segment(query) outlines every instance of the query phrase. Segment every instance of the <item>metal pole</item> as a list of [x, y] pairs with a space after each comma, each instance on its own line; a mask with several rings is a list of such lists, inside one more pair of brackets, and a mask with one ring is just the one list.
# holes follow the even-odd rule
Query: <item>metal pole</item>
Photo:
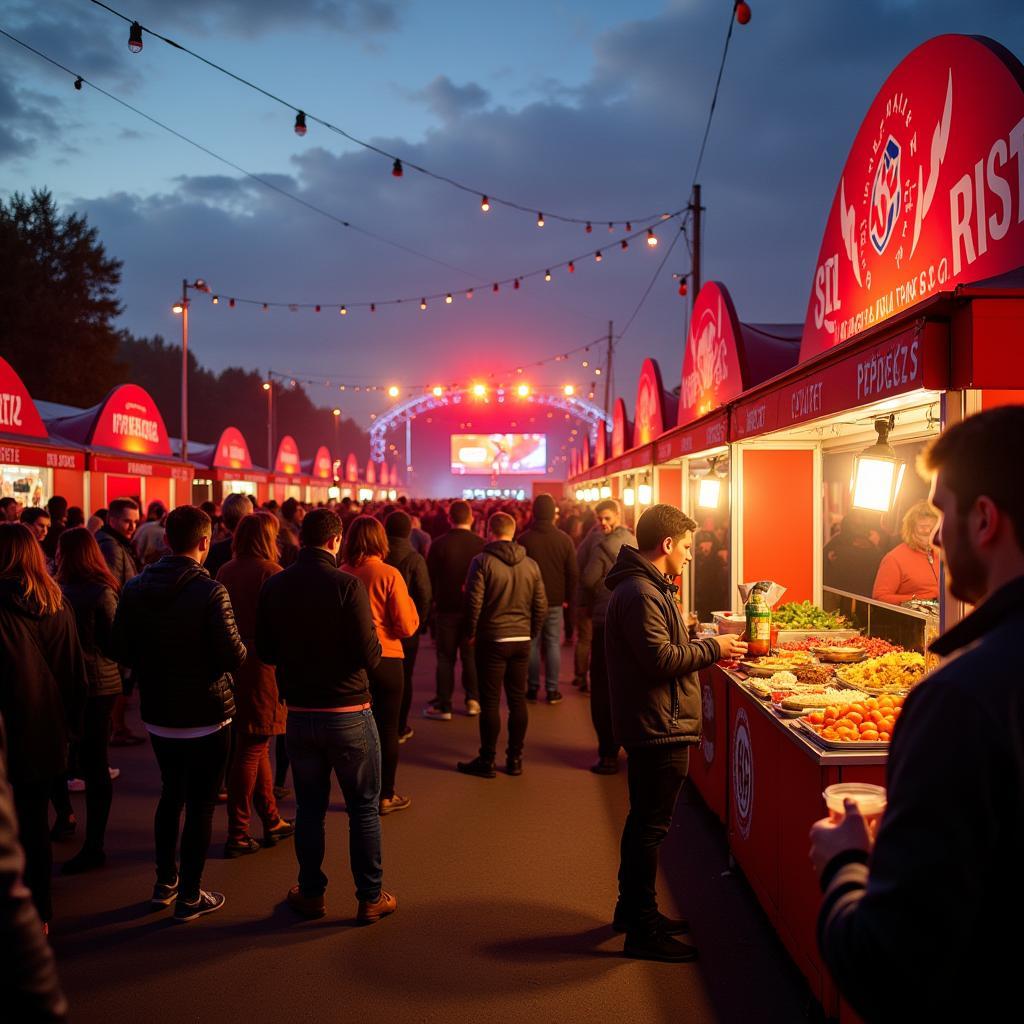
[[268, 399], [267, 418], [267, 467], [269, 472], [274, 473], [273, 430], [273, 382], [270, 375], [270, 371], [268, 369], [267, 378], [268, 387], [267, 390]]
[[701, 221], [702, 217], [701, 194], [701, 188], [700, 184], [695, 184], [693, 190], [693, 197], [691, 207], [693, 221], [692, 286], [692, 303], [694, 307], [701, 287]]
[[613, 372], [613, 321], [608, 321], [607, 358], [606, 375], [604, 393], [604, 410], [607, 415], [609, 412], [610, 392]]
[[181, 440], [181, 460], [186, 463], [188, 459], [188, 310], [187, 279], [183, 279], [182, 286], [182, 350], [181, 403], [181, 422], [180, 426]]
[[406, 422], [406, 447], [405, 451], [407, 470], [407, 478], [410, 477], [413, 470], [412, 457], [411, 434], [411, 420], [407, 415]]

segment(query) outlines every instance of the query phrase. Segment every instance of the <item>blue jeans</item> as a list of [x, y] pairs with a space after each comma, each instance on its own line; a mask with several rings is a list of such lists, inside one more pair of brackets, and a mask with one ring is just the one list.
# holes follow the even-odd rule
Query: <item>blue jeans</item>
[[543, 647], [546, 666], [546, 688], [549, 693], [558, 691], [561, 654], [560, 640], [563, 613], [562, 607], [548, 609], [539, 636], [533, 638], [531, 645], [528, 684], [528, 690], [533, 691], [539, 690], [540, 676], [541, 648]]
[[373, 901], [379, 898], [382, 884], [381, 830], [379, 814], [381, 775], [380, 744], [372, 710], [359, 712], [339, 713], [289, 711], [287, 726], [287, 744], [297, 805], [295, 845], [299, 866], [298, 884], [303, 897], [317, 897], [325, 892], [329, 880], [322, 870], [325, 851], [325, 818], [329, 803], [332, 771], [336, 775], [348, 809], [350, 864], [359, 901]]

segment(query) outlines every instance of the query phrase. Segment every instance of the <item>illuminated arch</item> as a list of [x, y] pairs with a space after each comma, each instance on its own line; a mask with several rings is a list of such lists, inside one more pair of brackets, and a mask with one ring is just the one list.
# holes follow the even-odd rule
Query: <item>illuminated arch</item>
[[386, 436], [388, 432], [424, 413], [461, 404], [466, 401], [501, 402], [504, 398], [512, 409], [519, 402], [547, 406], [569, 414], [587, 423], [592, 443], [596, 443], [599, 424], [611, 427], [613, 419], [600, 408], [586, 399], [561, 393], [547, 393], [539, 391], [524, 398], [517, 397], [512, 388], [494, 388], [485, 399], [480, 399], [467, 387], [446, 389], [440, 396], [428, 393], [406, 400], [377, 418], [370, 429], [370, 451], [372, 460], [379, 463], [384, 460], [386, 452]]

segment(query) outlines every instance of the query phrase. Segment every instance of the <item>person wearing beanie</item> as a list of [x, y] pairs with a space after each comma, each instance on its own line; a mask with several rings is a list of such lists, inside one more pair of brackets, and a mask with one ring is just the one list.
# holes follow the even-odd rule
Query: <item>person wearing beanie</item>
[[412, 698], [412, 680], [419, 647], [421, 633], [426, 623], [432, 597], [432, 590], [426, 559], [414, 549], [411, 541], [412, 527], [411, 517], [405, 511], [397, 510], [390, 513], [385, 522], [389, 550], [385, 562], [398, 570], [402, 576], [418, 613], [421, 626], [412, 636], [402, 638], [404, 683], [399, 718], [399, 743], [404, 743], [415, 734], [408, 721]]
[[563, 700], [559, 688], [559, 674], [561, 663], [560, 633], [564, 606], [577, 587], [578, 569], [575, 548], [569, 536], [555, 526], [559, 511], [552, 494], [540, 493], [533, 500], [533, 523], [518, 541], [540, 568], [548, 604], [548, 609], [540, 635], [533, 638], [531, 650], [527, 694], [527, 700], [535, 702], [539, 690], [542, 653], [545, 666], [545, 683], [548, 703], [552, 705]]

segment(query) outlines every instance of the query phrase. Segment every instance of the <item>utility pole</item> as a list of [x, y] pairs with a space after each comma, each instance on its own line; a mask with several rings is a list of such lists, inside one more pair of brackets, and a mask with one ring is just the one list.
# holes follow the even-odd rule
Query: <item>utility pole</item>
[[695, 306], [702, 282], [701, 273], [701, 224], [703, 208], [701, 204], [701, 187], [698, 183], [693, 186], [693, 195], [690, 208], [693, 218], [692, 257], [691, 268], [692, 306]]
[[181, 314], [182, 320], [182, 370], [180, 392], [181, 390], [181, 421], [180, 425], [181, 445], [181, 460], [186, 463], [188, 459], [188, 308], [189, 304], [187, 279], [183, 279], [182, 284]]
[[267, 411], [267, 467], [270, 473], [274, 473], [273, 428], [273, 383], [270, 369], [267, 372], [267, 379], [262, 386], [267, 393], [268, 402]]
[[604, 394], [604, 410], [607, 415], [609, 412], [610, 394], [613, 375], [613, 350], [614, 344], [613, 325], [613, 321], [609, 320], [608, 325], [607, 350], [607, 357], [606, 372]]

